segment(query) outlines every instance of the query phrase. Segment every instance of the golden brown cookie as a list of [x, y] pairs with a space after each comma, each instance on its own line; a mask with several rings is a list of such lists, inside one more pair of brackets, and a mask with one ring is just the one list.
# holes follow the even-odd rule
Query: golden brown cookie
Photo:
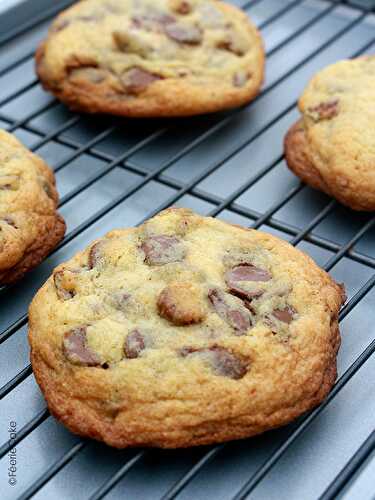
[[86, 0], [75, 5], [58, 16], [52, 25], [47, 38], [38, 49], [36, 56], [37, 71], [44, 87], [73, 109], [91, 113], [107, 113], [135, 117], [164, 117], [193, 115], [217, 111], [242, 105], [250, 101], [257, 95], [263, 79], [264, 63], [264, 51], [260, 35], [244, 13], [237, 8], [220, 1], [210, 0]]
[[299, 108], [302, 114], [301, 119], [291, 127], [285, 138], [285, 152], [287, 164], [293, 172], [309, 185], [332, 196], [342, 203], [355, 210], [375, 211], [375, 142], [372, 131], [375, 116], [372, 104], [375, 100], [375, 57], [369, 56], [351, 60], [341, 61], [326, 68], [317, 74], [310, 82], [299, 100]]
[[184, 209], [169, 209], [137, 228], [113, 231], [67, 262], [59, 266], [33, 300], [30, 310], [29, 336], [33, 369], [51, 412], [73, 432], [103, 441], [118, 448], [132, 446], [185, 447], [247, 437], [287, 423], [322, 401], [334, 383], [336, 376], [336, 356], [339, 345], [338, 313], [345, 296], [342, 286], [338, 285], [308, 257], [287, 243], [271, 235], [230, 225], [215, 219], [202, 217]]
[[36, 266], [44, 259], [63, 237], [65, 232], [65, 222], [56, 211], [58, 196], [55, 186], [55, 179], [53, 173], [42, 159], [28, 151], [15, 137], [0, 129], [0, 285], [14, 282], [22, 278], [25, 273]]

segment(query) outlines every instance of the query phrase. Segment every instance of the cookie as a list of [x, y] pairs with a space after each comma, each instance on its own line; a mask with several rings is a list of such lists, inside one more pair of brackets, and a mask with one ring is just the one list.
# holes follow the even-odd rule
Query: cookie
[[287, 243], [271, 235], [230, 225], [215, 219], [202, 217], [186, 209], [168, 209], [138, 228], [113, 231], [67, 262], [59, 266], [35, 297], [30, 308], [29, 337], [34, 374], [47, 400], [50, 412], [75, 433], [100, 440], [119, 448], [130, 446], [185, 447], [248, 437], [287, 423], [316, 405], [327, 395], [336, 377], [336, 354], [339, 346], [338, 313], [345, 296], [342, 286], [338, 285], [308, 257]]
[[375, 211], [375, 141], [372, 133], [372, 129], [375, 115], [371, 104], [375, 99], [375, 57], [369, 56], [350, 60], [341, 61], [322, 70], [310, 82], [299, 100], [299, 108], [302, 114], [301, 119], [291, 127], [285, 138], [285, 154], [288, 167], [307, 184], [335, 198], [341, 203], [355, 210]]
[[105, 113], [133, 117], [175, 117], [202, 114], [239, 106], [249, 102], [257, 95], [263, 79], [264, 61], [263, 43], [257, 30], [241, 10], [223, 2], [215, 0], [86, 0], [70, 8], [58, 16], [51, 27], [47, 38], [37, 50], [36, 59], [37, 72], [44, 87], [73, 109], [90, 113]]
[[42, 159], [28, 151], [15, 137], [0, 129], [0, 285], [8, 284], [16, 281], [23, 277], [25, 273], [35, 267], [44, 259], [63, 237], [65, 232], [65, 222], [56, 211], [58, 196], [55, 186], [55, 176]]

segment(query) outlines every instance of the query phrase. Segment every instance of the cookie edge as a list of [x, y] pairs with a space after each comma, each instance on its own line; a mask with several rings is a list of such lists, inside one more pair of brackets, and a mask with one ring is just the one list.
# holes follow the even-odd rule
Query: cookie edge
[[324, 193], [334, 198], [342, 204], [356, 211], [366, 211], [370, 212], [375, 210], [375, 203], [361, 199], [357, 192], [352, 192], [348, 197], [348, 190], [344, 193], [342, 189], [339, 185], [328, 185], [312, 161], [309, 152], [309, 147], [303, 123], [302, 117], [290, 127], [284, 139], [284, 152], [287, 165], [291, 171], [305, 183], [311, 187]]

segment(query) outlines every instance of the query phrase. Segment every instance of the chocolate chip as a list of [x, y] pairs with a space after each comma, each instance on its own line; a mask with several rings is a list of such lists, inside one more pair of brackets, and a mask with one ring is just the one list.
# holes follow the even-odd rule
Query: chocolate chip
[[176, 282], [177, 283], [172, 283], [163, 289], [158, 298], [157, 305], [160, 316], [168, 320], [175, 325], [179, 326], [192, 324], [201, 322], [205, 318], [205, 313], [202, 302], [202, 299], [198, 289], [193, 284], [184, 282], [180, 283]]
[[172, 23], [165, 26], [165, 32], [169, 38], [173, 40], [183, 44], [196, 45], [201, 43], [203, 38], [201, 30], [197, 27], [193, 25], [184, 25], [176, 23]]
[[230, 296], [219, 289], [210, 289], [208, 293], [208, 297], [218, 315], [234, 329], [237, 335], [244, 335], [252, 327], [252, 319], [249, 310], [245, 308], [240, 300]]
[[270, 273], [266, 270], [262, 269], [250, 264], [245, 265], [240, 265], [235, 267], [227, 273], [226, 278], [228, 281], [232, 281], [236, 282], [241, 281], [259, 281], [264, 282], [268, 281], [273, 278]]
[[266, 270], [257, 267], [251, 264], [244, 264], [236, 266], [225, 273], [225, 281], [230, 291], [235, 294], [245, 298], [250, 299], [262, 295], [263, 291], [264, 290], [248, 285], [254, 282], [266, 282], [272, 279], [272, 275]]
[[54, 273], [53, 277], [57, 296], [61, 300], [65, 301], [71, 299], [75, 296], [75, 292], [73, 286], [66, 277], [65, 270], [61, 270]]
[[148, 87], [150, 85], [156, 81], [163, 79], [160, 75], [154, 74], [146, 70], [136, 67], [134, 67], [124, 73], [121, 77], [121, 81], [127, 93], [137, 95], [145, 91]]
[[139, 357], [140, 353], [145, 349], [145, 338], [137, 328], [128, 334], [125, 341], [124, 350], [125, 356], [130, 359], [134, 359]]
[[248, 371], [249, 365], [249, 361], [246, 360], [237, 356], [228, 350], [220, 346], [215, 345], [208, 348], [197, 348], [185, 347], [180, 350], [180, 355], [183, 357], [195, 356], [196, 355], [201, 357], [207, 360], [216, 375], [223, 376], [234, 379], [240, 379], [244, 377]]
[[89, 252], [88, 261], [88, 265], [89, 271], [93, 269], [103, 262], [103, 257], [102, 248], [103, 242], [101, 241], [96, 242], [91, 248]]
[[100, 360], [98, 355], [87, 345], [86, 333], [87, 327], [83, 326], [72, 329], [64, 334], [63, 343], [63, 351], [65, 356], [71, 363], [82, 366], [96, 366], [100, 365]]
[[153, 11], [146, 14], [132, 16], [132, 27], [138, 29], [142, 29], [146, 31], [155, 31], [159, 32], [163, 31], [165, 26], [176, 21], [176, 18], [164, 12]]
[[329, 101], [320, 103], [320, 104], [314, 107], [309, 107], [307, 110], [307, 114], [316, 122], [323, 120], [329, 120], [333, 118], [338, 115], [338, 109], [339, 99]]
[[282, 309], [275, 309], [272, 313], [273, 316], [280, 321], [284, 323], [289, 324], [291, 323], [296, 312], [292, 307], [289, 305]]
[[185, 248], [179, 239], [173, 236], [163, 235], [159, 235], [157, 236], [151, 236], [142, 243], [141, 248], [145, 255], [145, 261], [150, 265], [163, 265], [169, 263], [182, 261], [185, 256]]

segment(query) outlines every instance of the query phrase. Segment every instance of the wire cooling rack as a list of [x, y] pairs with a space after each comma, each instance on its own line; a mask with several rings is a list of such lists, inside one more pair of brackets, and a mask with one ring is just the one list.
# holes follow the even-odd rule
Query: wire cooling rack
[[[232, 1], [246, 10], [263, 33], [267, 54], [267, 75], [261, 95], [246, 108], [210, 116], [180, 120], [131, 121], [109, 117], [88, 117], [71, 113], [41, 89], [33, 69], [33, 53], [54, 15], [70, 1], [28, 0], [0, 16], [0, 126], [13, 133], [48, 162], [55, 171], [61, 197], [60, 210], [68, 223], [67, 235], [46, 261], [15, 286], [0, 288], [0, 440], [0, 472], [1, 498], [76, 499], [218, 499], [373, 499], [375, 491], [375, 404], [373, 396], [375, 335], [374, 285], [375, 281], [374, 219], [371, 215], [351, 212], [327, 197], [303, 185], [286, 168], [282, 152], [282, 136], [298, 116], [296, 101], [308, 80], [317, 70], [339, 59], [375, 52], [375, 18], [371, 1], [333, 2], [314, 0], [274, 0]], [[274, 233], [307, 252], [338, 281], [346, 283], [349, 298], [340, 315], [343, 342], [339, 357], [339, 379], [325, 403], [293, 424], [250, 440], [180, 451], [142, 450], [113, 450], [99, 443], [85, 441], [69, 433], [50, 416], [34, 380], [28, 358], [27, 329], [27, 307], [32, 297], [55, 266], [112, 228], [135, 225], [172, 204], [191, 207], [200, 213]], [[16, 484], [9, 485], [9, 451], [16, 447]], [[16, 424], [16, 438], [9, 443], [9, 423]]]

